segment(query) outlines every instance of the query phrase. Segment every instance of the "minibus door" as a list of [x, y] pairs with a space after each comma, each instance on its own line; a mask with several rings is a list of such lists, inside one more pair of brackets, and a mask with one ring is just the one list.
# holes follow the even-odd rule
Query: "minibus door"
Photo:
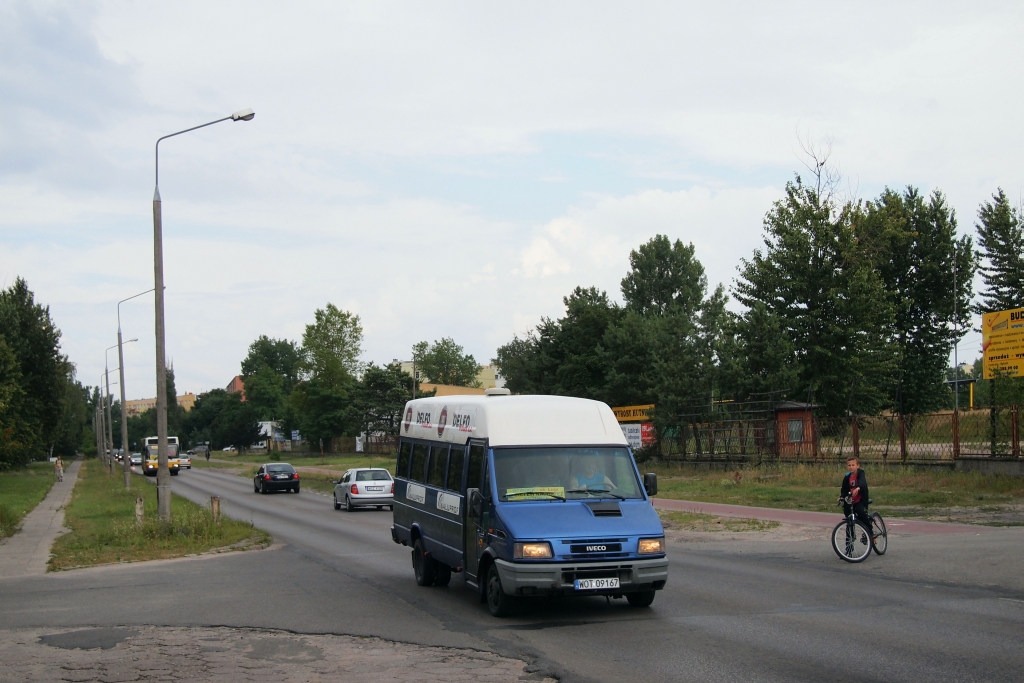
[[466, 493], [465, 500], [466, 517], [464, 527], [465, 570], [468, 580], [478, 583], [477, 572], [480, 556], [485, 546], [485, 531], [481, 516], [486, 507], [487, 492], [481, 491], [485, 462], [486, 448], [484, 442], [470, 440], [467, 458]]

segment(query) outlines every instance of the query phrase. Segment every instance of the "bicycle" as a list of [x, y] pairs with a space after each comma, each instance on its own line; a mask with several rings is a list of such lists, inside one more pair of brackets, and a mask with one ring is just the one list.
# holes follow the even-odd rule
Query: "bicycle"
[[857, 519], [852, 507], [852, 496], [839, 500], [838, 505], [848, 504], [850, 512], [834, 529], [832, 535], [832, 546], [837, 555], [846, 562], [857, 563], [864, 561], [873, 550], [879, 555], [883, 555], [887, 549], [887, 530], [882, 516], [878, 513], [872, 513], [869, 517], [871, 523], [870, 528], [862, 521]]

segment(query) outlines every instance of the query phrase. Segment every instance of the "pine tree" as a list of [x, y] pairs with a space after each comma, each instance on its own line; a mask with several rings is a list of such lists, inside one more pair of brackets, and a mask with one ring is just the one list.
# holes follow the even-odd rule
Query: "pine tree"
[[977, 311], [981, 313], [1024, 307], [1024, 225], [1019, 211], [1011, 206], [1001, 187], [993, 197], [993, 201], [982, 204], [978, 213], [979, 221], [976, 225], [978, 233], [979, 254], [983, 260], [980, 268], [984, 285]]

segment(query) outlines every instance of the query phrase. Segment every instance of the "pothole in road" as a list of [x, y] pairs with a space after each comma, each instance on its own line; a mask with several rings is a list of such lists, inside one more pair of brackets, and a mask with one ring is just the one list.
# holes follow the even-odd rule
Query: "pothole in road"
[[467, 649], [421, 646], [383, 640], [378, 638], [337, 635], [305, 635], [265, 629], [143, 626], [130, 628], [97, 628], [70, 630], [54, 634], [52, 629], [0, 630], [0, 661], [4, 661], [4, 672], [15, 680], [116, 681], [181, 680], [296, 681], [402, 681], [443, 680], [447, 683], [542, 680], [523, 660]]

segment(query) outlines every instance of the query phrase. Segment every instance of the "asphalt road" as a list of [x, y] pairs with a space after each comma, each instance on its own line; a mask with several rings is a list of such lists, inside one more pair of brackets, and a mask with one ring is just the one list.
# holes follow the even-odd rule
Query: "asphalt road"
[[414, 583], [408, 550], [390, 541], [391, 513], [384, 511], [334, 512], [330, 498], [308, 490], [264, 496], [253, 494], [251, 481], [211, 469], [195, 469], [173, 479], [174, 491], [202, 503], [219, 494], [225, 514], [250, 521], [272, 533], [278, 543], [268, 550], [202, 558], [92, 569], [0, 582], [0, 627], [140, 625], [253, 626], [312, 633], [367, 635], [420, 644], [479, 648], [528, 659], [538, 671], [570, 681], [921, 681], [1021, 681], [1024, 669], [1024, 527], [943, 535], [892, 534], [888, 555], [851, 566], [838, 561], [821, 529], [765, 540], [671, 541], [669, 583], [650, 609], [632, 609], [622, 600], [570, 598], [533, 604], [511, 619], [493, 619], [456, 574], [449, 588], [420, 588]]

